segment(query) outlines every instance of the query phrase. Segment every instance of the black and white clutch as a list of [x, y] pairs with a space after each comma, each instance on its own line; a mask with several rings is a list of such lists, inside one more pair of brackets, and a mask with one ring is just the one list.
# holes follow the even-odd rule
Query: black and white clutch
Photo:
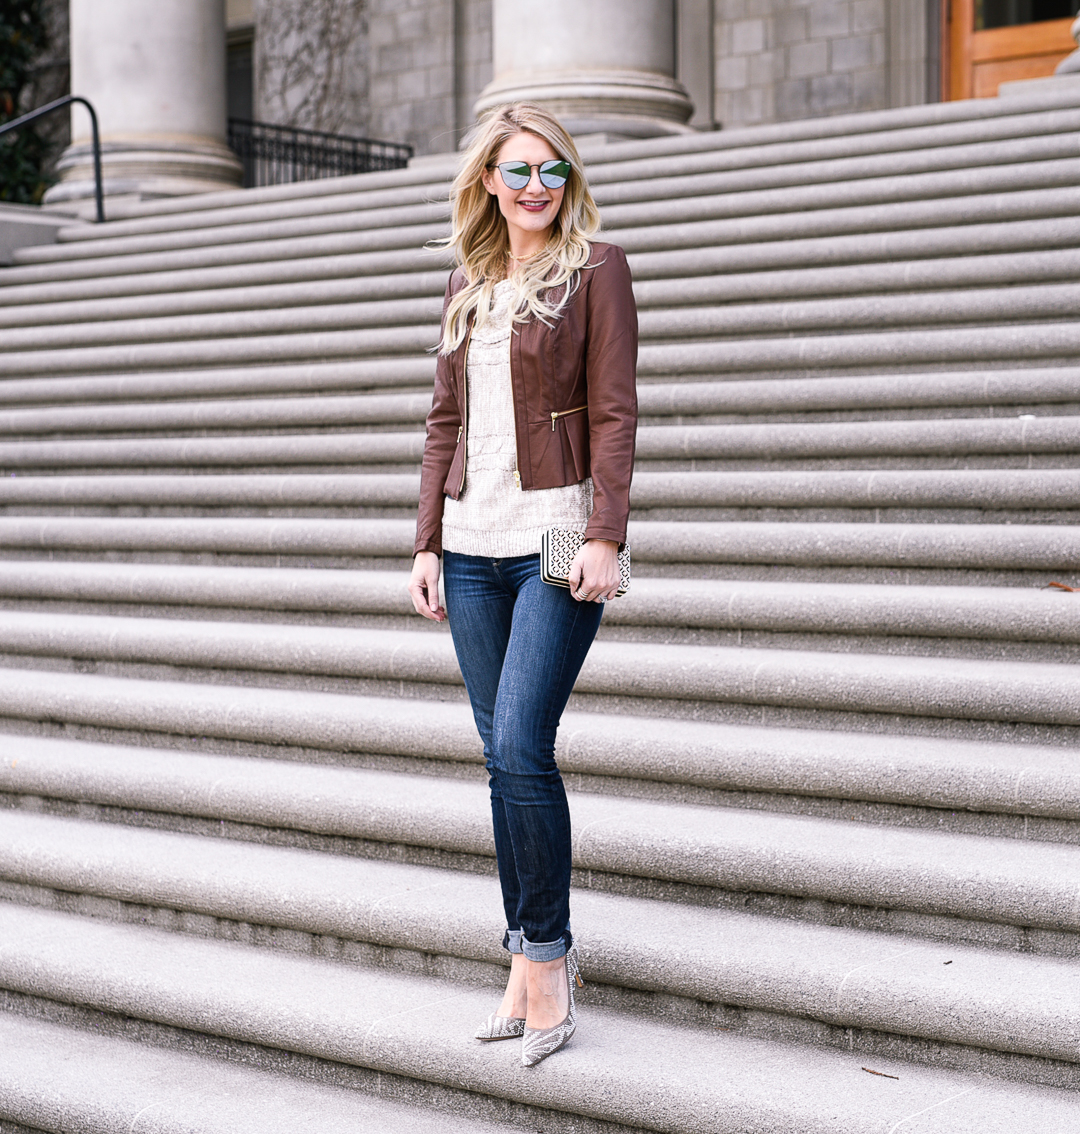
[[[585, 542], [584, 533], [560, 528], [552, 528], [543, 533], [541, 549], [541, 575], [544, 582], [569, 589], [568, 576], [575, 557]], [[618, 554], [620, 585], [615, 597], [623, 595], [629, 589], [631, 574], [630, 547], [627, 543]]]

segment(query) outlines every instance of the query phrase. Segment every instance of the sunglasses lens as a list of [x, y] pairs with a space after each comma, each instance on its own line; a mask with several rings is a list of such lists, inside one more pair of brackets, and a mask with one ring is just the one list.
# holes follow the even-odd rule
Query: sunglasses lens
[[566, 183], [571, 169], [570, 163], [560, 159], [543, 163], [539, 169], [539, 177], [542, 184], [551, 189], [560, 188]]
[[498, 166], [502, 179], [507, 188], [514, 190], [520, 190], [527, 185], [531, 177], [531, 169], [523, 163], [517, 162], [505, 162]]

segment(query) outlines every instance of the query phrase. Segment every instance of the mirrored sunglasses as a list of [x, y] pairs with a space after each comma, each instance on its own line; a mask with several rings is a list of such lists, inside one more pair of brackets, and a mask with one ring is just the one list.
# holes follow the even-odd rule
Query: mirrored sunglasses
[[497, 167], [503, 181], [507, 188], [515, 191], [525, 188], [530, 182], [532, 169], [537, 169], [541, 184], [550, 189], [561, 188], [567, 181], [571, 168], [570, 162], [561, 159], [553, 159], [538, 165], [532, 165], [522, 162], [510, 161], [499, 163]]

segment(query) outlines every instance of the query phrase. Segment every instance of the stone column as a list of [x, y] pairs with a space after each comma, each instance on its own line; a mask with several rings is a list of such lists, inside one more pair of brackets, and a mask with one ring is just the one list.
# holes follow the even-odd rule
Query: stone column
[[541, 4], [524, 4], [519, 0], [493, 0], [493, 40], [494, 78], [478, 99], [475, 109], [478, 114], [505, 102], [527, 101], [541, 104], [555, 113], [572, 134], [608, 133], [632, 137], [647, 137], [688, 132], [693, 106], [684, 87], [674, 79], [676, 58], [675, 0], [546, 0]]
[[[226, 144], [224, 0], [70, 0], [71, 90], [88, 98], [97, 110], [102, 134], [104, 189], [108, 196], [168, 197], [237, 187], [241, 178], [241, 165]], [[92, 196], [93, 182], [88, 117], [83, 107], [72, 107], [72, 143], [58, 163], [61, 180], [45, 197], [49, 204]]]
[[[1060, 63], [1055, 70], [1056, 75], [1075, 74], [1080, 72], [1080, 45], [1078, 49]], [[1070, 30], [1073, 37], [1080, 44], [1080, 18], [1076, 18]]]

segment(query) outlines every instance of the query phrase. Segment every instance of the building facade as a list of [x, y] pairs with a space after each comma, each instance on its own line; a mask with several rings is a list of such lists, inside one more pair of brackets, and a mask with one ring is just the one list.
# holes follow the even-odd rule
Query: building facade
[[[726, 129], [996, 93], [1000, 82], [1049, 75], [1077, 48], [1071, 33], [1079, 0], [944, 0], [864, 0], [549, 0], [542, 8], [519, 0], [69, 0], [73, 89], [101, 103], [110, 193], [157, 195], [234, 185], [238, 175], [223, 144], [227, 116], [406, 143], [421, 155], [453, 150], [482, 108], [517, 97], [544, 100], [579, 132], [637, 137], [694, 130]], [[85, 192], [89, 170], [86, 125], [76, 108], [72, 117], [74, 143], [60, 163], [61, 184], [50, 193], [55, 201]]]
[[[954, 0], [943, 7], [942, 0], [670, 0], [666, 5], [675, 43], [673, 77], [685, 87], [694, 106], [688, 122], [696, 129], [728, 128], [967, 97], [994, 95], [999, 82], [1048, 75], [1075, 47], [1070, 31], [1078, 0]], [[537, 9], [518, 0], [502, 6], [497, 0], [368, 0], [354, 5], [337, 0], [228, 0], [231, 49], [251, 58], [254, 114], [261, 120], [356, 132], [411, 143], [420, 153], [450, 149], [474, 118], [475, 104], [494, 77], [493, 8], [506, 10], [506, 18], [523, 28]], [[305, 66], [289, 48], [301, 39], [314, 56], [354, 59], [353, 68], [319, 70], [319, 97], [310, 97], [298, 75]], [[632, 18], [627, 2], [597, 0], [573, 5], [576, 13], [591, 6], [603, 12], [602, 24], [614, 30]]]

